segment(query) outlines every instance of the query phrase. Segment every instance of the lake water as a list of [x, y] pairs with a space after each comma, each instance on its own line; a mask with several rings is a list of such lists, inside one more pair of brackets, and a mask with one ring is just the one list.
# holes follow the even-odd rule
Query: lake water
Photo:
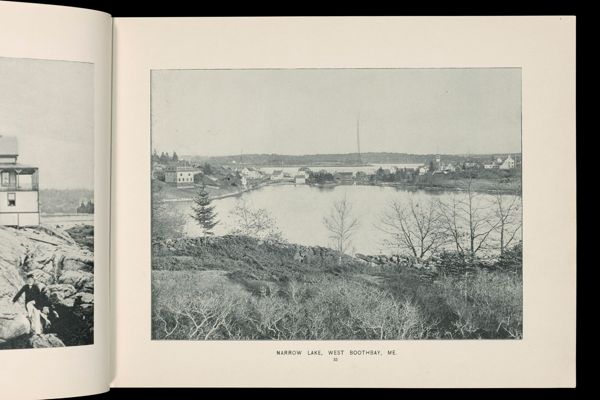
[[[392, 187], [345, 185], [323, 188], [306, 185], [283, 184], [285, 185], [269, 185], [243, 194], [239, 196], [212, 200], [220, 222], [214, 229], [216, 235], [228, 234], [235, 227], [235, 219], [231, 214], [237, 203], [242, 199], [253, 208], [265, 208], [275, 220], [285, 239], [290, 242], [306, 245], [333, 246], [328, 232], [323, 223], [323, 218], [329, 214], [334, 203], [345, 196], [352, 205], [354, 215], [359, 221], [360, 227], [352, 239], [354, 252], [366, 254], [388, 254], [394, 250], [385, 245], [386, 234], [379, 229], [383, 212], [393, 200], [406, 202], [410, 199], [423, 204], [433, 197], [445, 201], [455, 194], [444, 192], [411, 191]], [[477, 195], [480, 206], [491, 212], [495, 196], [481, 193]], [[202, 234], [199, 225], [189, 217], [185, 228], [187, 235], [196, 236]], [[191, 214], [191, 202], [182, 202], [171, 205], [187, 216]]]

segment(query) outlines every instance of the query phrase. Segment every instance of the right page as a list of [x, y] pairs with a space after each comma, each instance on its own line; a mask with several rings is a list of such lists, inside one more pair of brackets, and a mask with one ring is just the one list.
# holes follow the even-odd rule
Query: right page
[[114, 321], [113, 386], [524, 387], [571, 387], [575, 385], [575, 17], [421, 17], [417, 18], [256, 18], [114, 19], [112, 284]]

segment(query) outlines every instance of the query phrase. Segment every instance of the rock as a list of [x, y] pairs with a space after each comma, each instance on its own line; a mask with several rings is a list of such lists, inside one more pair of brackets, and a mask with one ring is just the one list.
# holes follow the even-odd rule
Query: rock
[[93, 259], [81, 258], [74, 258], [68, 255], [62, 262], [63, 270], [67, 271], [71, 270], [72, 271], [77, 271], [81, 270], [89, 272], [93, 272]]
[[30, 272], [33, 274], [35, 280], [40, 283], [44, 285], [49, 285], [53, 284], [55, 279], [53, 275], [40, 269], [35, 269]]
[[[57, 347], [67, 343], [88, 344], [92, 338], [89, 334], [93, 320], [94, 298], [93, 294], [94, 286], [93, 277], [94, 263], [93, 252], [81, 248], [60, 230], [40, 227], [22, 229], [0, 226], [0, 348]], [[23, 285], [26, 272], [32, 272], [39, 286], [43, 287], [50, 301], [58, 312], [59, 316], [52, 323], [53, 334], [31, 335], [31, 329], [22, 300], [16, 304], [12, 304], [12, 298]]]
[[65, 270], [58, 279], [58, 283], [71, 285], [77, 289], [81, 290], [85, 287], [91, 285], [93, 289], [93, 284], [94, 276], [92, 273], [80, 270]]
[[65, 347], [64, 343], [54, 334], [33, 334], [29, 340], [29, 343], [32, 348], [46, 348], [61, 347]]
[[55, 267], [54, 263], [50, 261], [51, 262], [48, 262], [40, 268], [41, 270], [52, 275], [56, 274], [55, 273]]
[[65, 301], [72, 306], [74, 301], [68, 301], [68, 297], [69, 298], [74, 295], [77, 291], [73, 285], [69, 284], [62, 283], [60, 284], [56, 284], [47, 286], [48, 291], [50, 300], [53, 303], [58, 303], [66, 305]]
[[76, 304], [78, 298], [80, 303], [87, 303], [92, 304], [94, 301], [94, 295], [90, 293], [84, 293], [80, 292], [73, 296], [73, 298], [77, 299], [75, 300]]
[[0, 316], [0, 343], [2, 343], [30, 333], [30, 323], [24, 313], [5, 312], [3, 307]]

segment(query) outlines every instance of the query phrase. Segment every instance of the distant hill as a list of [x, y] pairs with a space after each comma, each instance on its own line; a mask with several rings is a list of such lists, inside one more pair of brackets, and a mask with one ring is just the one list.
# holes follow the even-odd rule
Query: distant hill
[[78, 208], [80, 205], [82, 200], [86, 201], [94, 199], [94, 193], [92, 190], [84, 189], [40, 189], [39, 196], [40, 210], [43, 214], [66, 213], [76, 213]]
[[[247, 165], [276, 166], [321, 165], [355, 165], [359, 162], [357, 153], [349, 153], [347, 154], [323, 154], [301, 155], [257, 154], [232, 155], [228, 156], [205, 157], [199, 156], [183, 156], [180, 158], [195, 162], [207, 162], [211, 164], [221, 165], [233, 163]], [[436, 154], [417, 154], [382, 152], [374, 153], [362, 153], [360, 158], [362, 163], [371, 164], [385, 163], [414, 164], [426, 163], [436, 158]], [[486, 162], [497, 156], [505, 157], [508, 153], [496, 153], [494, 154], [480, 154], [462, 155], [450, 154], [440, 154], [441, 158], [446, 162], [453, 162], [474, 161]], [[509, 153], [515, 158], [520, 160], [522, 154], [518, 153]]]

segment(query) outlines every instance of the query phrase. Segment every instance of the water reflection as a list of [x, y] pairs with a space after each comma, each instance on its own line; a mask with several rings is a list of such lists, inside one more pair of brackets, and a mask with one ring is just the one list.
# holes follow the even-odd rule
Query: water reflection
[[[293, 243], [308, 245], [333, 246], [329, 233], [323, 224], [323, 218], [328, 215], [334, 202], [339, 200], [345, 195], [352, 205], [354, 214], [359, 219], [360, 227], [352, 239], [353, 252], [369, 254], [389, 253], [393, 251], [385, 243], [386, 235], [378, 228], [385, 208], [393, 201], [408, 202], [411, 197], [414, 202], [427, 202], [432, 198], [449, 202], [453, 196], [465, 196], [454, 192], [413, 190], [400, 189], [392, 187], [352, 185], [321, 187], [288, 184], [268, 186], [236, 196], [212, 201], [220, 222], [214, 229], [216, 236], [230, 233], [235, 223], [231, 212], [241, 198], [253, 208], [265, 208], [275, 220], [285, 239]], [[495, 207], [495, 195], [480, 193], [477, 197], [477, 205], [480, 209], [480, 214], [493, 212]], [[196, 222], [189, 217], [185, 227], [186, 234], [193, 236], [201, 235], [201, 230]], [[173, 203], [174, 207], [188, 217], [191, 213], [191, 202]], [[513, 195], [504, 195], [509, 198]], [[492, 234], [491, 240], [495, 240]]]

